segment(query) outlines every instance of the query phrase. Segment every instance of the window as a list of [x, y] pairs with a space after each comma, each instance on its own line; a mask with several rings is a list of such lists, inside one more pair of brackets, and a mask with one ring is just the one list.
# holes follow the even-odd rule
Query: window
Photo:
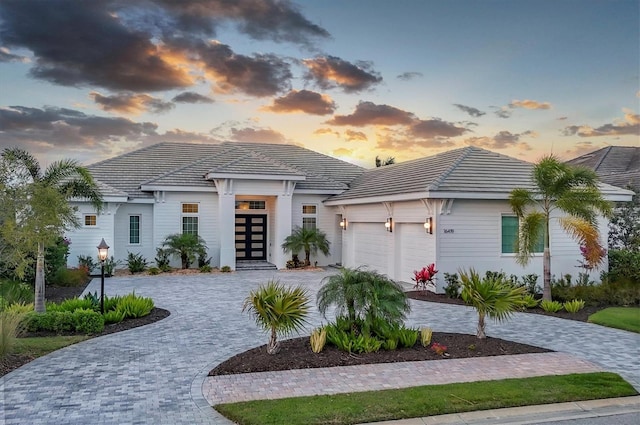
[[92, 214], [90, 215], [85, 215], [84, 218], [84, 225], [87, 226], [97, 226], [97, 216]]
[[[507, 215], [501, 217], [502, 239], [501, 253], [508, 254], [516, 253], [516, 243], [519, 232], [519, 220], [517, 216], [505, 216]], [[541, 233], [539, 239], [534, 247], [533, 253], [542, 253], [544, 250], [544, 234]]]
[[129, 217], [129, 244], [140, 244], [140, 215], [133, 215]]
[[241, 210], [264, 210], [265, 208], [265, 201], [255, 200], [237, 200], [235, 203], [235, 208]]
[[317, 206], [312, 204], [302, 205], [302, 228], [307, 229], [312, 229], [310, 230], [316, 229], [317, 225]]
[[199, 204], [195, 203], [182, 203], [182, 234], [198, 234], [198, 229], [199, 219], [198, 215], [199, 211]]

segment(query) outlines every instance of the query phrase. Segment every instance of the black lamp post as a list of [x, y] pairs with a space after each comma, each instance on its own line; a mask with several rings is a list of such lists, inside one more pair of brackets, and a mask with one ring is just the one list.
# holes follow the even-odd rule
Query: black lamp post
[[108, 246], [105, 241], [103, 237], [101, 241], [97, 247], [98, 251], [98, 255], [101, 265], [101, 289], [100, 308], [101, 314], [104, 314], [104, 279], [105, 275], [104, 270], [104, 263], [107, 258], [109, 246]]

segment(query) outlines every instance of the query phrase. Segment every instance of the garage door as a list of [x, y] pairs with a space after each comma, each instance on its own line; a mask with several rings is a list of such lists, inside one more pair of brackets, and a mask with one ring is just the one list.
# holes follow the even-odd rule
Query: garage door
[[366, 266], [372, 270], [376, 270], [380, 273], [384, 274], [388, 274], [388, 265], [392, 258], [389, 248], [392, 234], [386, 231], [382, 224], [378, 223], [353, 223], [354, 241], [354, 261], [356, 266]]
[[413, 270], [419, 270], [435, 261], [435, 235], [427, 235], [422, 223], [402, 223], [397, 226], [400, 236], [400, 262], [399, 260], [400, 269], [396, 279], [406, 282], [412, 282]]

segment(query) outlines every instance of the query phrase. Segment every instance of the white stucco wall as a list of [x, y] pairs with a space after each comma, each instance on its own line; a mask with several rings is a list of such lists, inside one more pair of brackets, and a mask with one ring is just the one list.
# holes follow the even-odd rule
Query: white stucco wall
[[[319, 266], [326, 266], [338, 262], [342, 259], [335, 256], [335, 247], [337, 243], [341, 243], [341, 230], [339, 226], [338, 214], [335, 208], [323, 206], [325, 205], [321, 202], [326, 199], [328, 195], [293, 194], [292, 201], [292, 216], [291, 225], [292, 229], [297, 226], [302, 227], [303, 217], [302, 209], [303, 205], [315, 205], [317, 213], [316, 216], [316, 227], [325, 232], [330, 243], [330, 254], [326, 256], [320, 252], [315, 255], [311, 254], [311, 259], [312, 265], [316, 260]], [[300, 259], [304, 260], [304, 253], [300, 253]], [[278, 241], [277, 246], [279, 247], [283, 241]], [[291, 257], [290, 252], [286, 256]]]
[[[87, 214], [96, 214], [95, 210], [90, 204], [84, 203], [71, 203], [77, 210], [76, 214], [81, 224], [79, 228], [67, 231], [65, 235], [71, 242], [67, 264], [70, 267], [77, 267], [78, 263], [78, 256], [92, 256], [97, 264], [97, 247], [103, 237], [109, 246], [114, 247], [114, 219], [117, 208], [117, 204], [106, 203], [101, 215], [97, 215], [96, 226], [84, 226], [84, 216]], [[114, 250], [110, 248], [109, 255], [114, 255]]]

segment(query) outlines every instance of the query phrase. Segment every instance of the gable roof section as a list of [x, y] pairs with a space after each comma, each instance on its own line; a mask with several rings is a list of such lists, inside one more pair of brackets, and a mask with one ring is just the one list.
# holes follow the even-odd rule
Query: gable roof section
[[359, 200], [363, 201], [368, 198], [403, 196], [415, 199], [426, 198], [450, 197], [455, 194], [460, 197], [478, 197], [473, 194], [481, 195], [487, 199], [504, 199], [512, 189], [518, 187], [533, 188], [530, 179], [532, 164], [527, 162], [486, 150], [471, 146], [445, 152], [432, 156], [368, 170], [353, 182], [349, 190], [328, 200], [327, 204], [341, 204], [337, 201]]
[[168, 187], [198, 187], [210, 190], [216, 190], [213, 182], [206, 179], [207, 175], [256, 175], [275, 175], [297, 180], [296, 189], [315, 191], [336, 191], [345, 190], [349, 182], [362, 173], [364, 169], [352, 164], [296, 146], [250, 143], [227, 142], [220, 144], [206, 144], [172, 143], [165, 142], [154, 145], [88, 166], [94, 176], [110, 188], [126, 193], [130, 198], [152, 198], [150, 191]]
[[588, 153], [568, 161], [567, 164], [584, 166], [593, 170], [597, 173], [601, 181], [608, 184], [624, 188], [630, 185], [640, 190], [640, 147], [614, 146], [610, 146]]

